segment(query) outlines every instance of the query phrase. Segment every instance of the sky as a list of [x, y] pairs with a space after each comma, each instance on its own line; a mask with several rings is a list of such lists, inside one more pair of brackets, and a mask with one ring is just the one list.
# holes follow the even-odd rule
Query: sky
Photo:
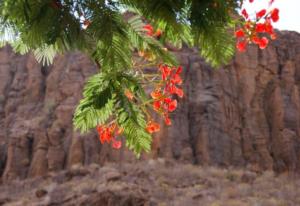
[[[276, 23], [274, 23], [274, 27], [281, 30], [287, 30], [296, 31], [300, 32], [300, 0], [275, 0], [272, 6], [272, 8], [277, 8], [281, 11], [279, 12], [280, 20]], [[254, 0], [254, 3], [246, 3], [245, 6], [247, 10], [249, 13], [253, 12], [258, 11], [263, 8], [267, 8], [269, 0]]]

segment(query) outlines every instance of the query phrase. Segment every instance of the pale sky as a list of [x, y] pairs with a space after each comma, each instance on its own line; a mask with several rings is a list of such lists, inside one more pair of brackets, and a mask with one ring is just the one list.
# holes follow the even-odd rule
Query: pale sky
[[[280, 18], [278, 22], [274, 23], [274, 27], [279, 29], [282, 30], [289, 30], [296, 31], [300, 32], [300, 0], [275, 0], [271, 8], [275, 7], [279, 9], [280, 10], [279, 15]], [[246, 3], [245, 6], [250, 15], [251, 11], [252, 12], [258, 11], [263, 8], [267, 8], [269, 0], [254, 0], [254, 3]]]

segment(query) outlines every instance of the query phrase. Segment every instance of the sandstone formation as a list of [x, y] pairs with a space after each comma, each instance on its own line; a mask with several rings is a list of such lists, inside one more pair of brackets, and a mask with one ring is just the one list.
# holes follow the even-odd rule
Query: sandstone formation
[[[162, 129], [153, 139], [153, 149], [151, 154], [143, 155], [142, 159], [163, 157], [167, 159], [175, 159], [179, 161], [204, 165], [209, 165], [247, 167], [254, 171], [267, 170], [274, 170], [279, 172], [290, 171], [300, 171], [300, 98], [299, 94], [300, 82], [300, 34], [293, 32], [281, 32], [278, 39], [273, 44], [263, 51], [251, 46], [246, 53], [239, 53], [228, 66], [217, 70], [213, 69], [200, 58], [196, 50], [186, 48], [181, 51], [176, 52], [184, 68], [185, 90], [186, 95], [179, 105], [179, 109], [172, 117], [174, 121], [171, 127]], [[9, 47], [0, 48], [0, 175], [4, 181], [44, 175], [50, 172], [62, 170], [77, 165], [103, 164], [108, 161], [137, 161], [129, 151], [116, 151], [105, 145], [101, 145], [94, 131], [83, 135], [72, 129], [72, 116], [76, 105], [81, 97], [81, 91], [86, 79], [97, 71], [92, 62], [82, 54], [76, 53], [61, 55], [56, 58], [54, 64], [48, 67], [43, 67], [37, 63], [32, 55], [21, 56], [13, 53]]]

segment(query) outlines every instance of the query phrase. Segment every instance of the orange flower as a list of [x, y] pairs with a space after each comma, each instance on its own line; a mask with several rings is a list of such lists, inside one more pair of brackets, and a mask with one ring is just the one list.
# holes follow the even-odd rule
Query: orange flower
[[151, 97], [154, 99], [159, 99], [163, 96], [162, 95], [161, 91], [157, 89], [158, 90], [156, 90], [152, 92], [151, 93]]
[[126, 97], [130, 100], [133, 100], [134, 96], [130, 90], [126, 89], [124, 93]]
[[155, 122], [149, 121], [146, 127], [147, 132], [149, 132], [151, 134], [155, 132], [158, 132], [160, 129], [160, 125], [159, 124]]
[[154, 36], [159, 38], [161, 36], [162, 32], [160, 29], [157, 29], [154, 35]]

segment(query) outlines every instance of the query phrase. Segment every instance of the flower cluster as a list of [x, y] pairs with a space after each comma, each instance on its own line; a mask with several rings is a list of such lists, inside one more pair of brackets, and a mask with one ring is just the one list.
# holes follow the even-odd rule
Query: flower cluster
[[[184, 94], [183, 90], [180, 87], [183, 81], [180, 75], [182, 72], [182, 66], [174, 67], [163, 63], [159, 64], [158, 69], [153, 72], [146, 72], [142, 69], [152, 67], [158, 64], [157, 59], [148, 51], [138, 51], [139, 56], [142, 59], [138, 59], [134, 64], [137, 70], [137, 74], [139, 75], [139, 79], [148, 90], [149, 85], [153, 85], [153, 90], [150, 94], [150, 98], [147, 100], [142, 100], [136, 92], [131, 90], [128, 88], [124, 88], [124, 94], [131, 103], [137, 105], [145, 115], [147, 120], [145, 131], [151, 134], [160, 131], [160, 124], [153, 120], [150, 110], [154, 111], [164, 118], [165, 125], [171, 125], [171, 120], [168, 114], [176, 110], [178, 103], [176, 97], [182, 98]], [[115, 136], [120, 135], [122, 132], [114, 122], [110, 124], [98, 126], [97, 129], [101, 143], [112, 143], [112, 147], [118, 149], [121, 147], [121, 141], [116, 141]], [[146, 35], [157, 39], [163, 34], [159, 28], [155, 31], [151, 25], [148, 24], [143, 27]], [[141, 61], [141, 65], [136, 65]]]
[[[252, 43], [258, 45], [260, 49], [265, 49], [269, 42], [269, 38], [273, 40], [277, 38], [272, 24], [279, 20], [279, 10], [276, 8], [272, 9], [263, 9], [256, 13], [254, 17], [250, 19], [250, 16], [244, 7], [241, 12], [241, 13], [245, 21], [242, 27], [235, 32], [235, 37], [237, 38], [237, 42], [236, 46], [238, 50], [242, 52], [246, 50], [247, 45]], [[269, 0], [269, 7], [270, 8], [274, 0]], [[249, 0], [250, 4], [255, 0]]]
[[147, 24], [143, 27], [145, 30], [147, 35], [150, 36], [158, 38], [162, 35], [162, 31], [159, 29], [157, 29], [154, 33], [154, 30], [152, 26], [153, 25]]
[[112, 147], [116, 149], [120, 149], [122, 145], [122, 142], [117, 140], [116, 140], [115, 136], [122, 134], [123, 130], [122, 128], [117, 128], [117, 125], [114, 123], [107, 125], [98, 125], [97, 128], [96, 127], [99, 137], [100, 141], [103, 145], [106, 141], [108, 143], [112, 143]]
[[[182, 98], [184, 94], [182, 89], [177, 86], [182, 84], [182, 80], [180, 76], [182, 70], [182, 66], [176, 67], [171, 67], [163, 64], [159, 66], [159, 71], [161, 74], [161, 82], [156, 86], [155, 90], [151, 92], [151, 96], [153, 100], [153, 105], [152, 103], [153, 110], [157, 112], [163, 116], [166, 125], [171, 125], [171, 121], [169, 117], [169, 112], [173, 112], [177, 107], [177, 100], [172, 98], [175, 94], [176, 95], [181, 98]], [[159, 125], [151, 120], [148, 124], [147, 129], [148, 132], [151, 133], [159, 131]]]

